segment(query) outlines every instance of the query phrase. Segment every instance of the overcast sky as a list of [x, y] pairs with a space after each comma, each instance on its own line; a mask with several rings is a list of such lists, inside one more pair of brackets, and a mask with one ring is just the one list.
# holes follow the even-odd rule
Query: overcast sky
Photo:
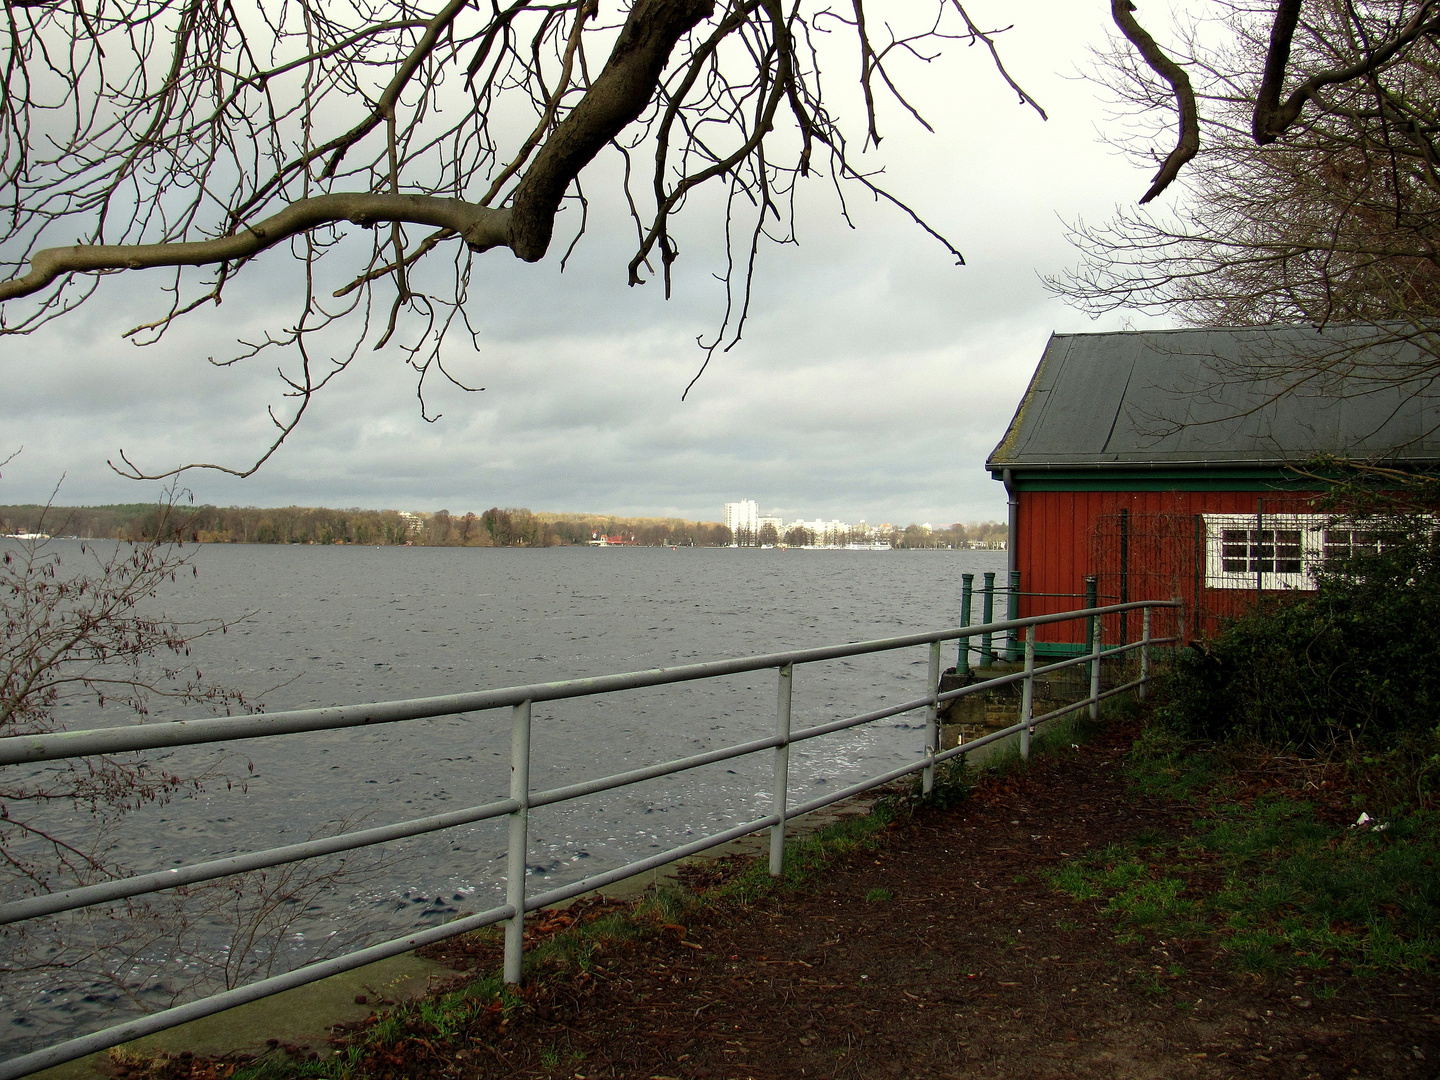
[[[1010, 70], [1050, 113], [1045, 123], [999, 84], [980, 49], [962, 50], [923, 74], [922, 107], [938, 133], [929, 136], [890, 110], [881, 155], [889, 184], [964, 251], [963, 268], [893, 209], [853, 198], [855, 229], [846, 227], [820, 181], [802, 202], [798, 246], [763, 251], [750, 325], [740, 346], [714, 360], [685, 402], [680, 395], [702, 361], [694, 338], [714, 331], [722, 310], [716, 246], [697, 221], [686, 227], [676, 298], [667, 303], [656, 285], [627, 289], [625, 227], [598, 208], [599, 225], [562, 276], [556, 250], [532, 267], [499, 250], [478, 258], [470, 311], [482, 334], [479, 351], [457, 336], [448, 355], [455, 372], [486, 390], [468, 395], [436, 387], [428, 402], [444, 418], [430, 425], [419, 417], [412, 375], [397, 355], [368, 352], [319, 399], [297, 433], [257, 475], [243, 481], [199, 472], [185, 478], [199, 503], [480, 511], [492, 505], [718, 520], [723, 501], [753, 497], [765, 513], [901, 523], [1003, 518], [1004, 494], [983, 470], [1051, 333], [1120, 328], [1119, 319], [1096, 323], [1046, 293], [1040, 278], [1075, 261], [1063, 236], [1065, 220], [1102, 218], [1143, 192], [1149, 179], [1096, 141], [1104, 113], [1090, 85], [1073, 78], [1084, 46], [1104, 40], [1108, 4], [994, 0], [967, 5], [974, 16], [1017, 25], [1000, 39]], [[265, 406], [279, 399], [273, 363], [210, 367], [275, 299], [258, 283], [186, 321], [158, 345], [139, 349], [119, 337], [123, 328], [161, 311], [160, 276], [112, 277], [95, 302], [41, 334], [0, 340], [0, 455], [24, 446], [0, 481], [0, 502], [42, 501], [63, 473], [62, 504], [132, 502], [154, 498], [156, 487], [119, 479], [105, 465], [121, 449], [150, 469], [196, 459], [248, 465], [268, 440]]]

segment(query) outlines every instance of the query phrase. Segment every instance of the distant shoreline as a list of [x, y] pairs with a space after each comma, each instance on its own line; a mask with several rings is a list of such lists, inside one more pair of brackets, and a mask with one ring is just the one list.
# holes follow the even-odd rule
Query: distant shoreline
[[[721, 522], [592, 514], [533, 512], [525, 508], [491, 508], [480, 514], [420, 513], [393, 510], [335, 509], [297, 506], [274, 508], [146, 504], [87, 506], [0, 505], [0, 536], [38, 539], [49, 536], [133, 541], [163, 539], [194, 543], [249, 543], [286, 545], [483, 547], [635, 546], [640, 547], [734, 547], [736, 538]], [[1004, 549], [1006, 528], [999, 522], [931, 527], [912, 525], [902, 529], [852, 531], [844, 544], [783, 543], [740, 545], [757, 549], [883, 550], [901, 548]]]

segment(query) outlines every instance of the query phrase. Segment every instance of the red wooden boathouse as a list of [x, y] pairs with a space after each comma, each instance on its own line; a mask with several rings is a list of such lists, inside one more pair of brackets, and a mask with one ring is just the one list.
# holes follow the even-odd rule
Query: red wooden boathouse
[[[1010, 571], [1018, 572], [1020, 616], [1073, 609], [1084, 596], [1086, 575], [1096, 575], [1101, 602], [1176, 596], [1184, 599], [1188, 633], [1206, 632], [1266, 594], [1313, 587], [1312, 570], [1325, 557], [1371, 541], [1362, 530], [1342, 528], [1314, 506], [1323, 486], [1304, 466], [1321, 455], [1430, 471], [1440, 464], [1440, 395], [1423, 375], [1434, 356], [1387, 329], [1344, 326], [1328, 328], [1275, 327], [1053, 335], [1005, 435], [985, 465], [1005, 485], [1010, 501]], [[1052, 654], [1081, 651], [1084, 628], [1070, 623], [1039, 628], [1036, 651]], [[1139, 636], [1139, 618], [1105, 619], [1104, 638], [1108, 644]]]

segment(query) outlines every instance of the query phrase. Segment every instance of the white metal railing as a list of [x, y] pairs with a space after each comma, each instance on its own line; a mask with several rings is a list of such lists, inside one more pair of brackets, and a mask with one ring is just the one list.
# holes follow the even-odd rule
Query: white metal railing
[[[1152, 637], [1152, 610], [1182, 607], [1179, 600], [1132, 602], [876, 640], [696, 664], [437, 697], [250, 716], [191, 720], [0, 739], [0, 768], [49, 761], [384, 724], [509, 707], [512, 711], [510, 797], [450, 812], [31, 897], [0, 904], [0, 926], [501, 817], [509, 822], [505, 903], [498, 907], [100, 1030], [0, 1063], [0, 1080], [8, 1080], [498, 922], [506, 922], [503, 979], [514, 984], [522, 978], [524, 914], [767, 828], [770, 832], [769, 872], [783, 873], [786, 821], [919, 771], [926, 794], [933, 789], [937, 765], [1018, 733], [1020, 754], [1029, 757], [1031, 733], [1042, 724], [1086, 707], [1095, 719], [1101, 700], [1135, 689], [1144, 697], [1153, 647], [1174, 643], [1175, 637]], [[529, 779], [533, 702], [595, 696], [645, 687], [700, 681], [773, 667], [778, 674], [775, 732], [771, 736], [552, 789], [532, 792]], [[525, 889], [529, 810], [767, 750], [773, 751], [774, 801], [772, 813], [657, 854], [530, 896]], [[794, 731], [790, 725], [794, 666], [919, 646], [929, 648], [927, 696]], [[788, 803], [789, 746], [920, 709], [926, 714], [924, 758], [795, 805]], [[1024, 669], [940, 693], [941, 643], [1024, 631]], [[1015, 724], [942, 752], [937, 707], [943, 702], [1022, 682], [1021, 714]], [[1088, 664], [1089, 695], [1036, 717], [1033, 713], [1035, 677]], [[1079, 656], [1036, 667], [1035, 627], [1086, 619], [1087, 650]], [[1103, 616], [1141, 609], [1141, 639], [1106, 648], [1101, 645]], [[1101, 664], [1138, 650], [1138, 678], [1101, 691]]]

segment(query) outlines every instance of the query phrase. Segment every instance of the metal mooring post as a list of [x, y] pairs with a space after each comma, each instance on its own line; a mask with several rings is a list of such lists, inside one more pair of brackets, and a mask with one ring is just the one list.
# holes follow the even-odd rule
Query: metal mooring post
[[1138, 698], [1143, 701], [1147, 695], [1147, 683], [1149, 675], [1150, 660], [1151, 614], [1152, 609], [1148, 605], [1143, 609], [1142, 620], [1142, 646], [1140, 652], [1140, 681], [1138, 689]]
[[[984, 577], [982, 614], [982, 623], [988, 625], [994, 621], [994, 586], [996, 574], [992, 572], [985, 572]], [[980, 664], [985, 667], [992, 666], [995, 661], [992, 632], [982, 633]]]
[[522, 978], [526, 864], [527, 858], [528, 830], [530, 733], [532, 701], [527, 700], [514, 706], [512, 718], [512, 755], [510, 797], [520, 805], [509, 815], [506, 902], [515, 912], [506, 923], [503, 966], [504, 983], [519, 984]]
[[[1008, 585], [1006, 603], [1006, 619], [1012, 621], [1019, 619], [1019, 603], [1020, 571], [1010, 571], [1008, 577]], [[1019, 646], [1016, 630], [1007, 631], [1006, 656], [1006, 661], [1012, 663], [1018, 658]]]
[[1034, 645], [1035, 631], [1034, 625], [1025, 627], [1025, 643], [1024, 647], [1025, 673], [1023, 684], [1021, 714], [1020, 720], [1023, 725], [1020, 731], [1020, 754], [1023, 759], [1028, 759], [1030, 751], [1031, 729], [1030, 723], [1033, 716], [1035, 649]]
[[[962, 588], [960, 625], [965, 628], [972, 624], [974, 573], [963, 573], [962, 578]], [[967, 636], [959, 639], [959, 646], [956, 671], [958, 676], [970, 670], [971, 639]]]
[[1098, 710], [1101, 679], [1101, 642], [1103, 626], [1102, 620], [1098, 618], [1093, 619], [1094, 626], [1093, 649], [1090, 667], [1090, 695], [1089, 716], [1092, 721], [1098, 720]]
[[771, 829], [769, 873], [777, 878], [783, 874], [786, 827], [785, 819], [788, 794], [788, 767], [793, 681], [793, 663], [780, 666], [777, 692], [776, 737], [782, 741], [774, 749], [774, 804], [779, 820]]
[[930, 644], [928, 669], [929, 689], [929, 703], [926, 710], [925, 755], [930, 762], [923, 771], [922, 790], [924, 794], [928, 794], [933, 790], [935, 777], [934, 756], [939, 750], [938, 701], [941, 655], [941, 643], [937, 641]]

